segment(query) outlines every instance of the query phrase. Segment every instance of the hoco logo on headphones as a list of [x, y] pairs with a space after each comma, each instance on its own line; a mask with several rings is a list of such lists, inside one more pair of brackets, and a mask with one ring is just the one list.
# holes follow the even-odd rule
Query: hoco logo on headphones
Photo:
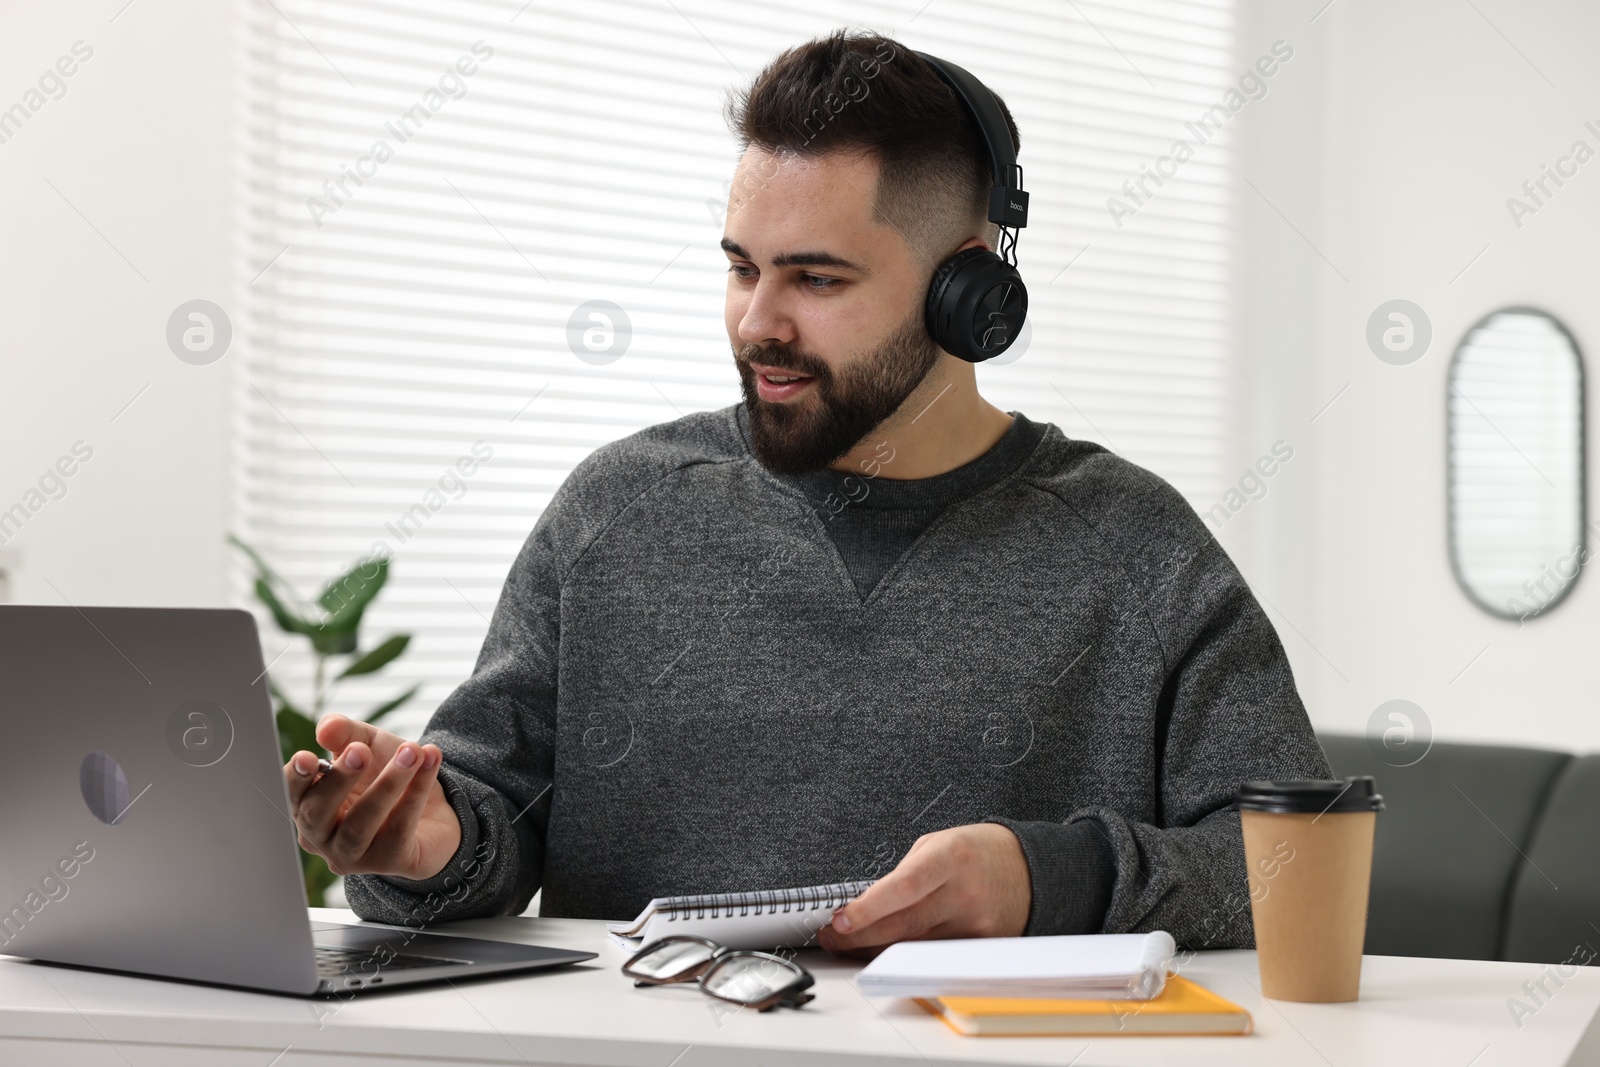
[[944, 351], [969, 362], [978, 363], [1002, 354], [1019, 336], [1026, 320], [1027, 293], [1015, 263], [1015, 230], [1026, 225], [1028, 196], [1021, 186], [1021, 167], [1015, 162], [1015, 145], [1001, 107], [993, 93], [964, 68], [919, 51], [971, 114], [986, 145], [994, 174], [989, 199], [988, 221], [1000, 224], [999, 253], [978, 246], [960, 251], [935, 268], [926, 299], [925, 322], [930, 334]]

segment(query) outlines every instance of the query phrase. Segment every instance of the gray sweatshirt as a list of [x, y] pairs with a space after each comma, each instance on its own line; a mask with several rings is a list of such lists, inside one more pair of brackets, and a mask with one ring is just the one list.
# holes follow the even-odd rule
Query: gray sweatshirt
[[462, 823], [462, 845], [445, 869], [426, 881], [363, 874], [345, 879], [349, 904], [362, 918], [404, 925], [521, 912], [541, 887], [543, 916], [631, 919], [653, 896], [803, 886], [885, 875], [922, 833], [983, 821], [1007, 825], [1021, 842], [1033, 889], [1027, 934], [1168, 930], [1183, 947], [1245, 947], [1253, 943], [1242, 844], [1232, 795], [1241, 780], [1329, 776], [1275, 631], [1231, 561], [1187, 502], [1165, 480], [1099, 447], [1018, 415], [1000, 443], [970, 465], [931, 479], [895, 481], [891, 457], [875, 477], [775, 476], [752, 457], [742, 404], [654, 426], [595, 450], [562, 483], [513, 564], [473, 673], [438, 709], [421, 738], [444, 750], [440, 780]]

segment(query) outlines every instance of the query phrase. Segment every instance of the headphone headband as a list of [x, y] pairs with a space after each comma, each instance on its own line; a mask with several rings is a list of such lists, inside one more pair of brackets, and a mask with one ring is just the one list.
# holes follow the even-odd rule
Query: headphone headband
[[1006, 351], [1019, 338], [1026, 319], [1028, 297], [1015, 261], [1016, 229], [1026, 225], [1028, 194], [1021, 189], [1022, 171], [1016, 160], [1016, 146], [997, 97], [963, 67], [917, 51], [962, 100], [978, 126], [988, 150], [993, 170], [987, 218], [1000, 225], [998, 252], [976, 245], [960, 250], [935, 268], [924, 304], [924, 321], [931, 336], [946, 353], [975, 364]]
[[1021, 187], [1021, 169], [1016, 162], [1016, 148], [1003, 114], [992, 92], [964, 68], [918, 50], [916, 54], [927, 61], [963, 102], [974, 119], [987, 147], [992, 165], [993, 181], [989, 200], [988, 221], [1019, 229], [1027, 224], [1028, 195]]

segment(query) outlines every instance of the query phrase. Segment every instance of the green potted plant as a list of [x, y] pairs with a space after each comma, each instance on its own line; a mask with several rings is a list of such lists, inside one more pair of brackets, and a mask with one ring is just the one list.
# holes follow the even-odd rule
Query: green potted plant
[[[326, 584], [315, 602], [309, 604], [248, 545], [230, 533], [227, 540], [246, 554], [256, 570], [254, 592], [283, 632], [308, 639], [313, 657], [312, 689], [308, 700], [300, 704], [286, 696], [269, 675], [268, 686], [275, 703], [275, 718], [283, 761], [302, 749], [324, 756], [329, 754], [317, 741], [314, 730], [338, 684], [347, 678], [375, 673], [401, 655], [409, 645], [410, 634], [394, 634], [365, 651], [360, 640], [361, 617], [388, 580], [389, 559], [367, 560]], [[302, 850], [302, 866], [309, 905], [323, 906], [327, 889], [337, 878], [321, 856]], [[408, 701], [420, 689], [420, 682], [362, 716], [373, 724]]]

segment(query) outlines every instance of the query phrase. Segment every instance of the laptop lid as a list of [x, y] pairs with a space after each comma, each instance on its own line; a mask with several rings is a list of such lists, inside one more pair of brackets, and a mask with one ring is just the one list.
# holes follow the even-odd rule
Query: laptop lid
[[10, 759], [0, 781], [0, 954], [307, 995], [318, 988], [311, 927], [255, 620], [243, 610], [0, 605], [0, 710]]

